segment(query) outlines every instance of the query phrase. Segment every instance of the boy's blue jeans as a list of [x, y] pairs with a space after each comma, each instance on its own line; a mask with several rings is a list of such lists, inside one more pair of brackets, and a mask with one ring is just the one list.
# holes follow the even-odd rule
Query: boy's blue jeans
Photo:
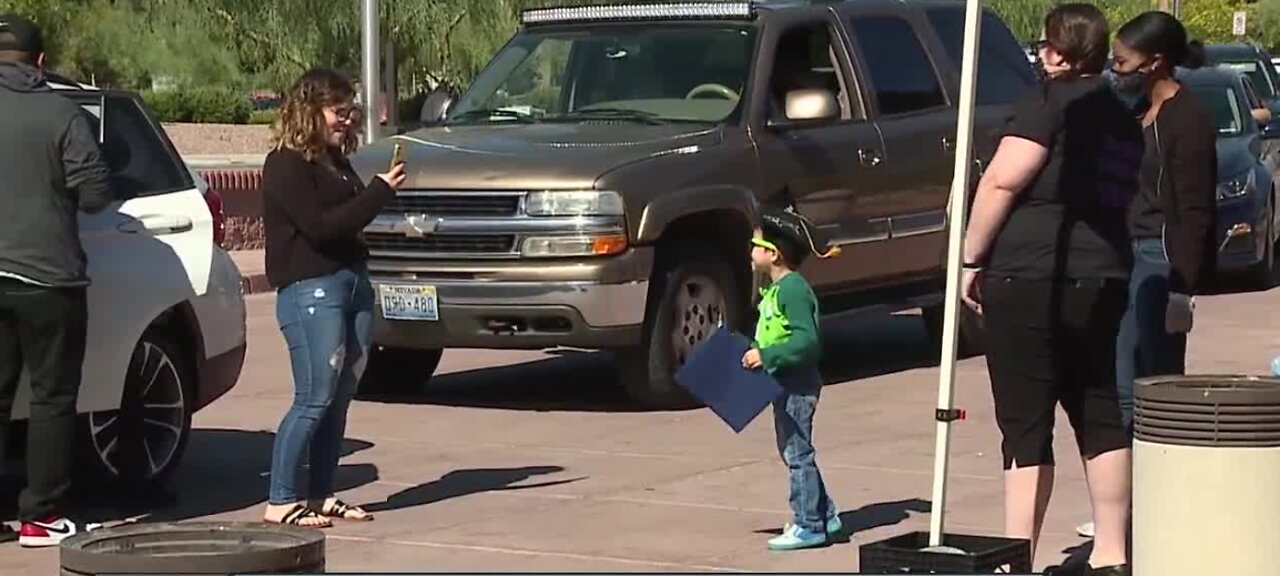
[[821, 534], [825, 533], [827, 519], [839, 513], [827, 492], [817, 464], [815, 448], [813, 444], [813, 422], [823, 382], [816, 368], [796, 373], [783, 375], [778, 378], [786, 392], [774, 402], [773, 407], [778, 450], [789, 471], [790, 481], [790, 504], [794, 518], [793, 523], [808, 531]]
[[1184, 374], [1187, 335], [1169, 334], [1166, 329], [1166, 309], [1169, 302], [1171, 265], [1166, 255], [1162, 239], [1140, 239], [1133, 243], [1134, 265], [1129, 284], [1128, 308], [1122, 320], [1117, 340], [1117, 384], [1121, 408], [1126, 429], [1132, 430], [1135, 380], [1146, 377]]
[[371, 338], [373, 291], [366, 271], [362, 268], [341, 270], [331, 275], [299, 281], [279, 290], [276, 305], [277, 319], [289, 348], [295, 389], [293, 404], [279, 426], [273, 449], [269, 498], [271, 504], [286, 504], [300, 501], [298, 477], [304, 461], [310, 465], [307, 498], [318, 500], [332, 496], [349, 407], [365, 364]]

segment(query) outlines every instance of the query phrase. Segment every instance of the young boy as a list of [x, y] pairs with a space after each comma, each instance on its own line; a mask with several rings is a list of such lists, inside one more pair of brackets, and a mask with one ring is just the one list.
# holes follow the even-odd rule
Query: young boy
[[810, 285], [796, 270], [811, 252], [823, 258], [835, 255], [839, 250], [818, 251], [807, 221], [790, 210], [765, 213], [762, 227], [752, 238], [751, 260], [756, 271], [769, 274], [771, 282], [762, 292], [754, 346], [741, 360], [747, 369], [764, 369], [774, 376], [786, 391], [774, 403], [775, 426], [778, 450], [790, 473], [790, 504], [794, 519], [784, 527], [782, 534], [767, 543], [772, 550], [794, 550], [822, 546], [843, 530], [836, 506], [828, 494], [817, 465], [812, 438], [813, 420], [823, 382], [818, 366], [821, 354], [818, 304]]

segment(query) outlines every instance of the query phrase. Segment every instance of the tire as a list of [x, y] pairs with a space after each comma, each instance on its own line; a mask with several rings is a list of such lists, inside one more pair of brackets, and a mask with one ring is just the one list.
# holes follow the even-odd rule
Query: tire
[[[982, 355], [984, 353], [982, 319], [979, 315], [967, 307], [962, 305], [960, 315], [959, 337], [957, 353], [959, 357], [964, 358]], [[925, 327], [931, 353], [936, 356], [941, 354], [941, 346], [943, 335], [945, 307], [940, 304], [922, 309], [922, 317]]]
[[138, 342], [128, 365], [120, 409], [86, 414], [82, 444], [93, 475], [108, 484], [127, 490], [144, 490], [162, 487], [177, 468], [190, 437], [196, 383], [192, 360], [184, 356], [173, 335], [154, 328], [147, 331]]
[[434, 374], [442, 358], [443, 349], [414, 349], [373, 346], [370, 351], [365, 371], [358, 386], [359, 394], [402, 396], [412, 395], [420, 391]]
[[660, 261], [653, 277], [646, 307], [646, 318], [641, 346], [620, 352], [618, 360], [619, 382], [630, 399], [648, 408], [671, 409], [698, 407], [700, 402], [675, 382], [674, 376], [694, 347], [712, 334], [720, 324], [741, 331], [748, 317], [745, 301], [746, 287], [740, 285], [739, 277], [720, 252], [707, 243], [687, 241], [671, 247]]

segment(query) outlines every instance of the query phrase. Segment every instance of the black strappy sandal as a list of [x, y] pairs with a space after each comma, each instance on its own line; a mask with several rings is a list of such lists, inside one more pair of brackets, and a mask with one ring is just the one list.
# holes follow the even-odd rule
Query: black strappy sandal
[[[330, 518], [335, 518], [349, 521], [364, 522], [372, 521], [374, 516], [361, 508], [350, 505], [340, 500], [335, 499], [334, 503], [326, 507], [322, 507], [320, 515]], [[353, 516], [348, 514], [356, 514]]]
[[[329, 528], [333, 526], [332, 522], [324, 515], [318, 513], [314, 510], [300, 503], [296, 503], [279, 521], [266, 521], [269, 523], [292, 526], [303, 528], [322, 529]], [[312, 519], [321, 519], [321, 523], [306, 524], [303, 522]]]

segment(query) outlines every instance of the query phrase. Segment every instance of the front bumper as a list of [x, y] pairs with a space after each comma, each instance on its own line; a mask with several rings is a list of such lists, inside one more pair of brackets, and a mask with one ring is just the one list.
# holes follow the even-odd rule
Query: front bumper
[[652, 248], [633, 248], [620, 255], [605, 259], [586, 259], [565, 261], [449, 262], [374, 260], [369, 265], [375, 291], [382, 283], [434, 285], [438, 299], [439, 321], [388, 320], [383, 317], [380, 299], [376, 298], [373, 332], [374, 343], [382, 346], [417, 349], [457, 348], [540, 349], [561, 346], [588, 348], [613, 348], [630, 346], [640, 342], [653, 261]]

